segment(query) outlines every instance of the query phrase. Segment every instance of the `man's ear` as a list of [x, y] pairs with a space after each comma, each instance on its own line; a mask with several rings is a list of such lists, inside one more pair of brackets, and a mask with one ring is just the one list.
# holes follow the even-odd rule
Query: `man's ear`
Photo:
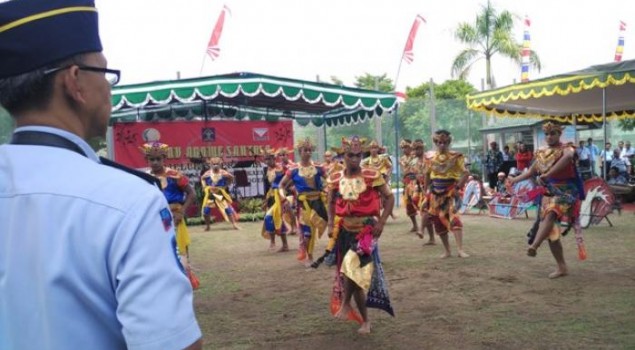
[[66, 95], [72, 100], [79, 104], [84, 104], [86, 101], [84, 93], [85, 92], [84, 88], [79, 80], [79, 74], [80, 70], [78, 66], [71, 66], [71, 67], [61, 72], [63, 76], [62, 81]]

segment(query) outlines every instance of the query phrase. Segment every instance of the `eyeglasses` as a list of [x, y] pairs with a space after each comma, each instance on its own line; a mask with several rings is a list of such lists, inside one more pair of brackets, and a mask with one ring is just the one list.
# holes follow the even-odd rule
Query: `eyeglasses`
[[71, 64], [71, 65], [60, 67], [52, 68], [45, 71], [44, 72], [45, 75], [51, 74], [67, 69], [71, 68], [73, 66], [77, 66], [81, 70], [94, 72], [99, 73], [103, 73], [106, 80], [111, 86], [115, 86], [119, 82], [121, 73], [120, 74], [120, 70], [109, 69], [91, 66]]

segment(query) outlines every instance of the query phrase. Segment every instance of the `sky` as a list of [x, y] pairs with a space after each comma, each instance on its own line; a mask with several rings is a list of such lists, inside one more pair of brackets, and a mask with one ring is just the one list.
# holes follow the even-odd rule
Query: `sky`
[[[240, 72], [250, 72], [304, 80], [331, 82], [333, 76], [352, 86], [356, 76], [385, 74], [397, 84], [397, 90], [404, 91], [406, 86], [414, 87], [431, 79], [438, 83], [451, 79], [451, 63], [464, 46], [454, 39], [453, 33], [460, 22], [473, 23], [485, 0], [426, 0], [196, 0], [97, 0], [96, 5], [99, 11], [101, 39], [110, 68], [122, 70], [121, 84], [129, 84], [194, 77]], [[613, 61], [618, 36], [619, 20], [627, 22], [623, 60], [635, 58], [635, 6], [635, 2], [623, 0], [491, 0], [497, 10], [507, 10], [519, 17], [513, 33], [521, 44], [523, 32], [522, 18], [527, 15], [531, 20], [531, 47], [540, 56], [543, 67], [542, 72], [530, 71], [530, 80]], [[223, 4], [230, 8], [220, 42], [221, 54], [214, 62], [204, 52]], [[520, 81], [520, 68], [507, 59], [499, 58], [493, 61], [493, 70], [498, 87]], [[403, 63], [399, 69], [404, 46], [416, 14], [422, 15], [427, 21], [420, 26], [414, 46], [414, 60], [412, 64]], [[484, 64], [476, 64], [467, 80], [479, 89], [485, 73]]]

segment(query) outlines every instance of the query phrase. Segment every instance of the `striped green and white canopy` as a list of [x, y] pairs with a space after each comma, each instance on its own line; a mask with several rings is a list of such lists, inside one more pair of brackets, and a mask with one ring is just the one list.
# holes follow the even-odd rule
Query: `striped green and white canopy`
[[171, 81], [162, 81], [114, 87], [112, 93], [112, 110], [111, 123], [123, 122], [201, 118], [210, 119], [238, 119], [275, 121], [281, 119], [293, 119], [302, 125], [313, 124], [317, 126], [331, 126], [356, 123], [391, 112], [397, 107], [397, 99], [394, 94], [322, 83], [283, 78], [251, 73], [236, 73], [223, 75]]

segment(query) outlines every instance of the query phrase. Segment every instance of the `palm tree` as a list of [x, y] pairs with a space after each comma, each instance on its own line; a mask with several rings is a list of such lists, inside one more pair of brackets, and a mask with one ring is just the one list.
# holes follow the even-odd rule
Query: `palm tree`
[[[474, 63], [485, 58], [487, 89], [495, 87], [491, 66], [491, 58], [497, 54], [510, 58], [520, 66], [522, 46], [513, 37], [512, 33], [515, 16], [505, 10], [499, 13], [493, 8], [488, 0], [487, 5], [482, 7], [482, 12], [478, 14], [473, 25], [465, 22], [460, 23], [455, 33], [455, 38], [469, 47], [461, 51], [452, 64], [452, 76], [464, 79], [468, 76]], [[540, 71], [541, 65], [539, 58], [534, 51], [530, 50], [530, 65]]]

